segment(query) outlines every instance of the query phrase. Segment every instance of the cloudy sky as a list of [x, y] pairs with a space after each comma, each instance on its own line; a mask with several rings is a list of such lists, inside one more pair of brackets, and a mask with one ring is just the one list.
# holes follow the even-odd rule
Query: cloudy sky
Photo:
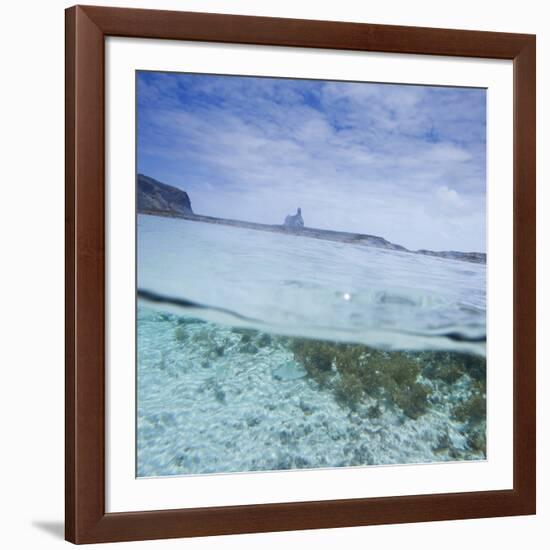
[[188, 191], [195, 213], [266, 223], [280, 223], [300, 205], [306, 226], [372, 234], [413, 249], [485, 251], [486, 111], [486, 90], [457, 88], [169, 73], [139, 72], [137, 78], [138, 132], [138, 172]]

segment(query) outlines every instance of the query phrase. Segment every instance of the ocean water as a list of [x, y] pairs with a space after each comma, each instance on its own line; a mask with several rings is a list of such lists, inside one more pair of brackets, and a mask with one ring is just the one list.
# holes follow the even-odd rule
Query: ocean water
[[138, 222], [137, 421], [137, 476], [155, 476], [416, 463], [456, 460], [483, 460], [486, 456], [485, 309], [485, 265], [296, 236], [176, 219], [139, 215]]

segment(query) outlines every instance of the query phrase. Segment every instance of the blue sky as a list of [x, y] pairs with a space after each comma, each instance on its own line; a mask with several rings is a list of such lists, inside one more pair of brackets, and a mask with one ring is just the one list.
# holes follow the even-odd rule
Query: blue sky
[[195, 213], [268, 223], [280, 223], [300, 205], [307, 226], [379, 235], [412, 249], [485, 251], [486, 125], [486, 90], [476, 89], [169, 73], [137, 72], [138, 135], [138, 172], [188, 191]]

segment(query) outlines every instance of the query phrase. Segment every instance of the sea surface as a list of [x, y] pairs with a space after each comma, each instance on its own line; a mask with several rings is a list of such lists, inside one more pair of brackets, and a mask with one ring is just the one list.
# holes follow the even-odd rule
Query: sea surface
[[137, 433], [137, 476], [156, 476], [417, 463], [463, 460], [486, 459], [485, 320], [486, 316], [485, 265], [371, 247], [179, 219], [142, 215], [138, 216]]

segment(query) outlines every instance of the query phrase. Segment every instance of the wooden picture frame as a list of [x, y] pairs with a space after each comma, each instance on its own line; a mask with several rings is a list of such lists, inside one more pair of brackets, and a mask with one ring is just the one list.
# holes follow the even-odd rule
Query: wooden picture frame
[[[535, 425], [535, 316], [535, 78], [536, 38], [532, 35], [305, 20], [85, 6], [76, 6], [66, 10], [66, 489], [66, 539], [75, 544], [321, 528], [535, 514], [536, 505]], [[514, 336], [514, 406], [513, 489], [493, 491], [219, 507], [105, 514], [105, 153], [104, 42], [110, 36], [399, 53], [514, 60]]]

